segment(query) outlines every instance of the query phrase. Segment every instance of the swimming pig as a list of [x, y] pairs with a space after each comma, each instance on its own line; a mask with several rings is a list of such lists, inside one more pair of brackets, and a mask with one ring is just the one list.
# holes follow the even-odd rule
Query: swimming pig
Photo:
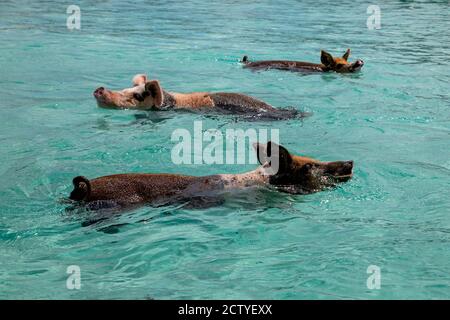
[[74, 177], [73, 182], [74, 188], [70, 195], [70, 199], [90, 205], [94, 208], [100, 208], [104, 205], [123, 207], [146, 204], [155, 205], [181, 203], [200, 197], [213, 197], [223, 191], [249, 187], [272, 187], [280, 191], [297, 194], [303, 194], [316, 192], [335, 185], [337, 183], [349, 180], [352, 176], [353, 161], [322, 162], [311, 158], [292, 155], [284, 147], [272, 142], [265, 144], [254, 144], [260, 166], [256, 170], [239, 174], [221, 174], [205, 176], [191, 176], [175, 174], [162, 174], [134, 173], [118, 174], [100, 177], [90, 180], [82, 176]]
[[176, 93], [163, 90], [158, 80], [148, 80], [146, 75], [140, 74], [133, 77], [133, 87], [117, 91], [112, 91], [102, 87], [97, 88], [93, 94], [97, 102], [98, 106], [108, 108], [149, 110], [183, 109], [188, 110], [209, 111], [246, 116], [251, 116], [255, 118], [274, 120], [278, 120], [304, 117], [306, 114], [292, 108], [278, 109], [258, 99], [239, 93], [226, 93], [222, 92], [214, 93], [203, 92], [185, 93]]
[[321, 64], [297, 61], [275, 60], [265, 60], [252, 62], [248, 60], [248, 56], [244, 56], [242, 62], [245, 68], [249, 68], [257, 70], [266, 69], [273, 69], [293, 71], [304, 72], [323, 72], [334, 71], [338, 73], [352, 73], [360, 70], [365, 63], [359, 59], [352, 63], [347, 62], [350, 55], [350, 49], [348, 49], [342, 57], [334, 57], [329, 53], [325, 51], [321, 50]]

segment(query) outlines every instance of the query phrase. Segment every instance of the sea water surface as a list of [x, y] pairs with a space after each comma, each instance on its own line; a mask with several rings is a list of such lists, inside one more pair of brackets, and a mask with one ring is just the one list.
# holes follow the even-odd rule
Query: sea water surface
[[[63, 299], [208, 299], [212, 298], [267, 299], [441, 299], [450, 297], [450, 38], [449, 1], [443, 1], [323, 1], [143, 1], [139, 0], [75, 1], [81, 10], [81, 30], [68, 30], [66, 25], [68, 1], [0, 1], [0, 298]], [[63, 200], [69, 194], [73, 177], [81, 174], [90, 178], [121, 172], [163, 172], [199, 175], [251, 171], [256, 165], [176, 165], [171, 161], [172, 132], [178, 128], [192, 130], [194, 121], [203, 121], [203, 128], [280, 129], [280, 142], [293, 153], [325, 160], [355, 160], [354, 179], [334, 189], [309, 195], [290, 195], [262, 189], [230, 194], [222, 205], [201, 209], [178, 207], [142, 208], [118, 214], [97, 224], [83, 226], [87, 214], [69, 213]], [[291, 106], [313, 113], [308, 119], [279, 122], [246, 122], [224, 117], [205, 117], [200, 114], [99, 109], [91, 93], [100, 85], [116, 89], [130, 86], [133, 74], [146, 73], [170, 91], [214, 91], [243, 92], [278, 106]], [[243, 69], [238, 62], [245, 53], [252, 59], [290, 59], [318, 62], [321, 48], [339, 56], [351, 47], [352, 59], [363, 58], [365, 65], [359, 74], [323, 74], [305, 75], [280, 71], [252, 72]], [[378, 3], [381, 10], [381, 29], [367, 28], [367, 6]], [[81, 269], [81, 290], [67, 289], [67, 267], [74, 265]], [[369, 265], [379, 267], [381, 274], [380, 290], [367, 285]]]

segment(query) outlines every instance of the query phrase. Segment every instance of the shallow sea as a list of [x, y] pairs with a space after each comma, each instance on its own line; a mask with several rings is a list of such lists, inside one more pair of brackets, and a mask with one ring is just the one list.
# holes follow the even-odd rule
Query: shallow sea
[[[450, 18], [449, 1], [380, 1], [381, 29], [371, 30], [366, 26], [368, 2], [341, 0], [338, 5], [323, 1], [127, 1], [76, 1], [81, 10], [81, 29], [69, 31], [66, 26], [67, 3], [48, 1], [0, 1], [0, 298], [119, 299], [235, 298], [250, 299], [371, 299], [450, 298]], [[203, 128], [280, 129], [280, 142], [292, 152], [324, 160], [355, 160], [354, 179], [334, 189], [309, 195], [292, 195], [254, 189], [229, 195], [224, 205], [198, 210], [179, 207], [141, 208], [113, 216], [99, 224], [83, 227], [85, 216], [68, 213], [61, 201], [71, 190], [71, 179], [78, 174], [93, 177], [122, 172], [164, 172], [200, 175], [251, 171], [256, 165], [176, 165], [171, 161], [172, 131], [182, 128], [192, 131], [196, 120], [203, 121]], [[303, 121], [265, 122], [236, 121], [228, 117], [205, 117], [200, 114], [185, 113], [107, 110], [98, 108], [91, 93], [99, 85], [117, 89], [128, 87], [135, 73], [146, 73], [172, 91], [216, 91], [243, 92], [278, 106], [292, 106], [313, 113]], [[351, 59], [362, 58], [366, 64], [359, 74], [303, 74], [272, 71], [255, 73], [243, 69], [238, 62], [245, 53], [254, 59], [290, 59], [318, 62], [321, 48], [337, 55], [349, 48], [353, 49]], [[81, 267], [81, 290], [67, 290], [67, 266]], [[373, 264], [381, 270], [381, 289], [367, 288], [367, 268]]]

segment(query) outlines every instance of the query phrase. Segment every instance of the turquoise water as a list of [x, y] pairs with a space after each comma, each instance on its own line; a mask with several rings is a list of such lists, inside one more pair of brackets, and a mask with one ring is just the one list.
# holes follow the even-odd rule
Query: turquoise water
[[[367, 29], [367, 2], [342, 0], [337, 7], [325, 1], [221, 1], [154, 2], [114, 0], [101, 2], [77, 1], [81, 9], [81, 30], [66, 29], [67, 5], [56, 1], [1, 1], [0, 6], [0, 245], [0, 298], [121, 299], [231, 298], [256, 299], [373, 299], [450, 298], [450, 105], [449, 82], [450, 78], [449, 1], [381, 1], [381, 30]], [[204, 120], [203, 128], [278, 128], [281, 143], [293, 152], [325, 160], [355, 160], [355, 178], [335, 189], [305, 196], [253, 190], [230, 195], [222, 206], [194, 211], [179, 207], [143, 208], [120, 214], [97, 225], [81, 227], [87, 216], [68, 213], [60, 200], [71, 192], [71, 178], [81, 174], [90, 178], [120, 172], [168, 172], [200, 175], [251, 171], [255, 165], [176, 165], [171, 162], [171, 133], [178, 128], [192, 129], [194, 120]], [[314, 114], [305, 120], [276, 123], [235, 122], [226, 117], [205, 118], [200, 115], [98, 109], [91, 93], [100, 84], [112, 88], [128, 87], [134, 74], [144, 72], [161, 81], [165, 88], [175, 91], [230, 91], [247, 93], [280, 107], [292, 105]], [[325, 74], [307, 75], [277, 71], [254, 73], [242, 69], [237, 61], [245, 54], [255, 59], [281, 58], [318, 62], [320, 49], [343, 55], [346, 48], [366, 63], [361, 73], [350, 75]], [[81, 290], [66, 289], [66, 267], [77, 264], [81, 270]], [[371, 290], [366, 286], [368, 265], [377, 265], [381, 270], [381, 290]]]

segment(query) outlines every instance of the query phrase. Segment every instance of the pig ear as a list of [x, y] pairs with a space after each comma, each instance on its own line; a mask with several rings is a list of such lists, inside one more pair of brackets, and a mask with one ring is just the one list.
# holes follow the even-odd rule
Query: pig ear
[[267, 162], [266, 144], [263, 144], [256, 142], [253, 144], [253, 148], [254, 148], [257, 155], [257, 159], [260, 164], [263, 165]]
[[[274, 169], [276, 169], [276, 173], [283, 173], [287, 171], [290, 166], [292, 162], [292, 157], [286, 148], [273, 142], [269, 141], [267, 144], [263, 144], [257, 143], [253, 144], [253, 146], [257, 152], [258, 162], [262, 165], [266, 165], [264, 164], [270, 163], [271, 167], [275, 165]], [[276, 166], [273, 162], [278, 162]]]
[[134, 76], [132, 81], [133, 85], [134, 86], [138, 86], [142, 84], [146, 83], [147, 79], [147, 75], [143, 74], [138, 74]]
[[348, 60], [348, 59], [350, 56], [350, 49], [347, 49], [347, 50], [343, 56], [342, 57], [343, 59]]
[[[267, 144], [266, 151], [267, 155], [271, 160], [271, 165], [278, 174], [287, 172], [291, 165], [293, 160], [291, 156], [286, 148], [273, 142], [269, 141]], [[278, 165], [275, 164], [274, 161], [278, 161]]]
[[321, 62], [326, 66], [332, 66], [334, 64], [334, 60], [331, 54], [323, 50], [321, 52]]
[[154, 80], [147, 82], [145, 85], [145, 92], [147, 92], [154, 100], [154, 106], [157, 107], [161, 107], [163, 103], [163, 92], [161, 87], [159, 81], [155, 80]]

